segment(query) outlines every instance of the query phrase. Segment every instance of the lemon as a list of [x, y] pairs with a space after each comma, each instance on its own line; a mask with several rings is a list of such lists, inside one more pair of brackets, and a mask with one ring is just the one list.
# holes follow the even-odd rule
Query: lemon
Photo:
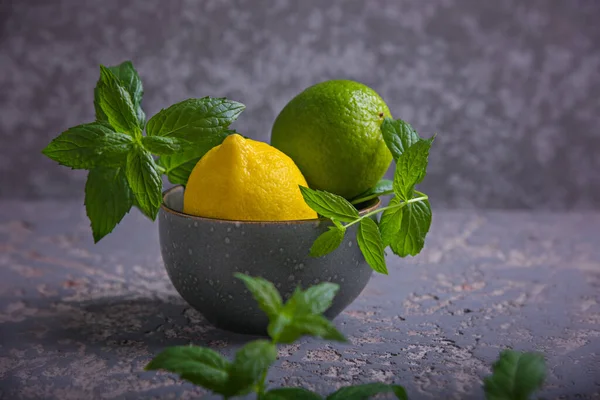
[[372, 89], [360, 83], [347, 80], [331, 80], [309, 87], [290, 101], [279, 114], [272, 128], [271, 144], [292, 158], [305, 176], [311, 188], [325, 190], [350, 199], [376, 185], [386, 172], [392, 160], [392, 156], [383, 139], [380, 128], [384, 118], [391, 116], [389, 109], [380, 96]]
[[232, 220], [257, 221], [269, 221], [311, 219], [317, 218], [317, 214], [304, 202], [298, 185], [308, 186], [305, 179], [293, 160], [280, 151], [265, 143], [243, 138], [237, 134], [232, 134], [225, 139], [222, 144], [213, 148], [200, 159], [192, 171], [187, 183], [184, 195], [184, 213], [205, 217]]

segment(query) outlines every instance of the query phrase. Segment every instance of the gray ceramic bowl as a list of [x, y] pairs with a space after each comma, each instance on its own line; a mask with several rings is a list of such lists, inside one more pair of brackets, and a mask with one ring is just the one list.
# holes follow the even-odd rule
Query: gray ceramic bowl
[[[350, 227], [341, 246], [325, 257], [313, 258], [309, 256], [309, 249], [314, 241], [331, 223], [327, 220], [310, 220], [267, 222], [230, 221], [191, 216], [182, 213], [184, 187], [178, 186], [164, 192], [162, 205], [159, 214], [159, 231], [162, 256], [170, 279], [181, 296], [193, 307], [202, 313], [209, 322], [222, 329], [249, 334], [264, 334], [268, 323], [266, 315], [260, 310], [242, 281], [234, 277], [234, 273], [239, 272], [254, 276], [260, 276], [274, 283], [285, 300], [298, 285], [304, 288], [325, 281], [339, 284], [340, 288], [331, 308], [324, 314], [329, 318], [334, 318], [358, 296], [369, 281], [372, 272], [356, 243], [356, 225]], [[365, 212], [378, 206], [377, 199], [361, 212]]]

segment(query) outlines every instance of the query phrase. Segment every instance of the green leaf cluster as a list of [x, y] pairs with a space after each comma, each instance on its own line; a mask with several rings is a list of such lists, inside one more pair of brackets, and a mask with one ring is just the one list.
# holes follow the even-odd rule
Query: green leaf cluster
[[[349, 201], [340, 196], [328, 192], [301, 187], [301, 191], [306, 203], [320, 215], [330, 219], [333, 224], [315, 240], [310, 251], [312, 257], [322, 257], [334, 251], [342, 242], [348, 227], [358, 224], [357, 235], [357, 243], [367, 262], [376, 272], [388, 274], [385, 258], [385, 248], [389, 247], [393, 253], [401, 257], [417, 255], [422, 249], [431, 224], [431, 209], [428, 196], [415, 190], [415, 186], [423, 180], [426, 174], [429, 152], [434, 139], [422, 139], [412, 127], [404, 121], [386, 118], [381, 125], [382, 135], [396, 162], [396, 167], [393, 180], [381, 180], [377, 185]], [[377, 197], [389, 194], [393, 195], [388, 206], [360, 215], [355, 205], [363, 204]], [[376, 218], [377, 213], [382, 213], [378, 222]]]
[[[277, 360], [277, 344], [294, 342], [304, 335], [345, 342], [345, 337], [321, 314], [330, 307], [340, 286], [332, 283], [322, 283], [303, 290], [298, 288], [285, 303], [272, 283], [262, 278], [236, 273], [237, 278], [242, 280], [270, 321], [268, 331], [271, 341], [262, 339], [249, 342], [236, 352], [234, 359], [230, 361], [211, 349], [194, 346], [179, 346], [165, 349], [147, 364], [145, 370], [164, 370], [177, 374], [183, 379], [221, 395], [226, 399], [255, 392], [259, 400], [366, 400], [376, 395], [388, 393], [402, 400], [409, 399], [405, 390], [401, 385], [378, 383], [370, 383], [344, 387], [326, 397], [305, 389], [296, 387], [269, 389], [265, 386], [269, 367]], [[543, 357], [535, 353], [523, 353], [507, 350], [502, 352], [493, 367], [493, 374], [483, 380], [487, 400], [528, 400], [533, 392], [539, 389], [545, 377], [545, 367]]]
[[85, 191], [85, 201], [86, 211], [91, 223], [94, 240], [98, 241], [111, 232], [133, 205], [154, 221], [161, 203], [162, 173], [166, 174], [171, 183], [185, 184], [193, 167], [206, 152], [223, 141], [231, 131], [227, 128], [245, 108], [243, 104], [223, 98], [212, 98], [188, 99], [160, 111], [146, 122], [146, 115], [142, 108], [143, 86], [139, 74], [129, 60], [118, 65], [110, 67], [100, 66], [100, 77], [94, 90], [95, 121], [68, 129], [49, 143], [42, 153], [58, 163], [72, 168], [89, 170]]
[[[324, 399], [320, 395], [301, 388], [281, 388], [266, 390], [265, 381], [269, 367], [275, 362], [277, 356], [276, 345], [294, 342], [305, 335], [343, 342], [345, 338], [322, 313], [330, 307], [339, 288], [337, 284], [324, 282], [304, 290], [297, 288], [290, 298], [284, 303], [281, 296], [272, 283], [262, 278], [239, 274], [235, 276], [242, 280], [257, 302], [260, 308], [269, 318], [268, 332], [271, 341], [257, 340], [244, 345], [236, 354], [232, 362], [210, 349], [193, 346], [174, 347], [168, 348], [159, 354], [146, 366], [146, 370], [165, 370], [177, 374], [183, 379], [205, 388], [226, 398], [245, 395], [251, 392], [256, 392], [260, 400], [285, 400], [290, 399], [305, 400]], [[398, 399], [407, 399], [403, 388], [399, 386], [375, 383], [344, 388], [330, 395], [327, 399], [347, 399], [352, 400], [367, 399], [371, 396], [381, 393], [394, 393]]]

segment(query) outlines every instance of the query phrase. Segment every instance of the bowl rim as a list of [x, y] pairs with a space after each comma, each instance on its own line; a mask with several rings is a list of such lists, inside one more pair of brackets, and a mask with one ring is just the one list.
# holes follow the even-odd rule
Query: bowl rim
[[[312, 223], [325, 221], [329, 221], [331, 219], [323, 217], [314, 219], [268, 221], [264, 221], [230, 220], [213, 218], [196, 216], [177, 211], [167, 206], [165, 202], [165, 199], [171, 192], [180, 188], [185, 189], [183, 185], [176, 185], [163, 191], [162, 194], [160, 208], [165, 212], [184, 218], [196, 221], [214, 222], [234, 224], [238, 225], [241, 224], [271, 224], [276, 225], [295, 224]], [[374, 198], [375, 202], [370, 206], [359, 210], [359, 215], [363, 215], [376, 209], [381, 205], [381, 199], [377, 197]]]

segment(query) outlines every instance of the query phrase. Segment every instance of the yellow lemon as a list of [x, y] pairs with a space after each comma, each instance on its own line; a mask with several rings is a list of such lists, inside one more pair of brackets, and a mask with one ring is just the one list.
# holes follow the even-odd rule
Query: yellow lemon
[[305, 203], [298, 186], [308, 186], [306, 180], [292, 159], [282, 152], [265, 143], [244, 138], [236, 133], [227, 137], [222, 144], [213, 148], [202, 157], [194, 168], [188, 180], [184, 196], [184, 213], [205, 217], [231, 220], [266, 221], [309, 219], [317, 218], [317, 214]]

